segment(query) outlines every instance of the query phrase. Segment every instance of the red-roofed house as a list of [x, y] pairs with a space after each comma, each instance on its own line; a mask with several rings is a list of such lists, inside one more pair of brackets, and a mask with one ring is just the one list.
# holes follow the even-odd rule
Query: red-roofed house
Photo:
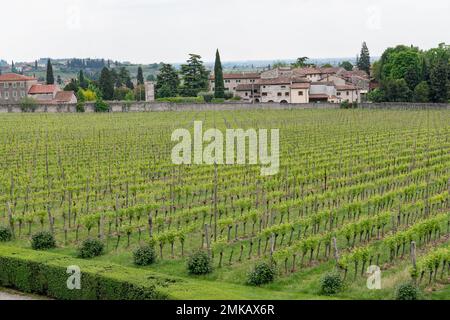
[[77, 103], [77, 99], [75, 95], [74, 91], [60, 91], [56, 93], [56, 95], [54, 99], [58, 104], [61, 103]]
[[76, 103], [77, 99], [73, 91], [62, 91], [58, 85], [53, 85], [39, 84], [35, 78], [13, 73], [6, 74], [0, 75], [0, 104], [16, 104], [20, 103], [22, 99], [28, 97], [32, 98], [41, 104], [51, 104], [72, 103]]
[[50, 85], [36, 84], [32, 86], [28, 92], [28, 95], [33, 98], [40, 101], [44, 101], [53, 100], [58, 92], [62, 90], [56, 85]]
[[[260, 73], [226, 73], [222, 76], [224, 76], [224, 82], [225, 92], [230, 92], [234, 94], [236, 93], [236, 90], [239, 85], [254, 84], [256, 80], [260, 78]], [[214, 92], [215, 86], [215, 81], [214, 75], [210, 75], [209, 82], [210, 90]]]
[[37, 79], [18, 74], [10, 73], [0, 75], [0, 103], [7, 104], [20, 102], [20, 100], [26, 97], [30, 88], [37, 83]]

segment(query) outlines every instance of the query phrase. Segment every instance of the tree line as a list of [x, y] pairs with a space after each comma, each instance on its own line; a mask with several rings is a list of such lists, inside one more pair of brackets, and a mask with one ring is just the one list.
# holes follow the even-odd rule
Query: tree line
[[391, 48], [385, 50], [380, 60], [372, 64], [372, 77], [379, 83], [379, 87], [369, 93], [369, 100], [376, 102], [392, 102], [445, 103], [449, 101], [450, 97], [450, 46], [441, 43], [438, 47], [427, 50], [421, 50], [417, 47], [401, 45]]

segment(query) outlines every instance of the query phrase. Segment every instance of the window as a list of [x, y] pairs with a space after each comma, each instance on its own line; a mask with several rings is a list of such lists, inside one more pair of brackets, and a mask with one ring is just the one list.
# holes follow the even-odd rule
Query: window
[[341, 92], [337, 92], [337, 96], [341, 96]]
[[233, 87], [233, 90], [236, 90], [236, 87]]
[[248, 92], [245, 92], [245, 96], [248, 96]]
[[303, 91], [299, 91], [298, 94], [299, 96], [303, 96]]
[[25, 97], [25, 93], [26, 92], [22, 91], [21, 90], [20, 95], [22, 98]]
[[9, 84], [5, 82], [4, 84], [4, 88], [8, 88], [9, 86]]
[[240, 80], [236, 80], [236, 83], [240, 83], [242, 81]]
[[346, 93], [347, 97], [349, 95], [349, 91], [347, 91]]
[[230, 80], [225, 80], [225, 83], [230, 83]]
[[285, 96], [289, 96], [289, 92], [285, 92]]
[[267, 92], [262, 92], [262, 96], [267, 96]]
[[282, 94], [283, 93], [279, 92], [278, 91], [277, 96], [282, 96]]
[[17, 87], [17, 83], [15, 81], [12, 86], [14, 87], [12, 88], [16, 88]]
[[282, 85], [284, 86], [281, 86], [282, 89], [286, 88], [286, 86]]
[[14, 98], [17, 98], [17, 91], [13, 91], [13, 93], [12, 93]]
[[20, 87], [24, 88], [25, 84], [24, 82], [20, 82]]
[[9, 92], [5, 92], [4, 94], [4, 98], [7, 99], [9, 99]]

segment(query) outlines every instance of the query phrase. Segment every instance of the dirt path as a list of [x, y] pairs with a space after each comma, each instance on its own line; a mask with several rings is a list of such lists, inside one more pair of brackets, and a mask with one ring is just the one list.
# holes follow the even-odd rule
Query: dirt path
[[1, 288], [0, 289], [0, 300], [42, 300], [46, 298], [42, 297], [41, 297], [33, 295], [25, 294], [15, 291], [7, 289]]

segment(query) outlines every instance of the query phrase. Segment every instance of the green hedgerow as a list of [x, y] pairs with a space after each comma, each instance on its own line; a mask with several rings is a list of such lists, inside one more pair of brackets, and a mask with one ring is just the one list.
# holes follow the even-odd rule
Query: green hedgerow
[[149, 245], [147, 245], [139, 248], [135, 250], [133, 254], [134, 258], [134, 264], [140, 266], [145, 266], [153, 264], [156, 260], [156, 254], [153, 246]]
[[0, 226], [0, 242], [4, 242], [11, 241], [12, 237], [12, 233], [10, 229], [6, 227]]
[[339, 274], [337, 273], [331, 273], [324, 275], [321, 280], [321, 293], [325, 295], [332, 295], [337, 293], [342, 290], [343, 286], [343, 282]]
[[206, 252], [202, 251], [198, 251], [193, 254], [190, 257], [188, 261], [187, 267], [189, 274], [201, 275], [211, 273], [213, 269], [212, 266], [212, 262], [210, 257]]
[[54, 237], [53, 234], [47, 231], [42, 231], [37, 233], [32, 236], [31, 244], [33, 249], [36, 250], [44, 250], [54, 248], [56, 247], [56, 242]]
[[104, 101], [100, 99], [99, 99], [95, 102], [94, 107], [94, 111], [97, 112], [109, 112], [110, 108], [109, 104]]
[[274, 280], [276, 271], [274, 267], [269, 265], [268, 263], [262, 262], [263, 263], [258, 263], [255, 267], [248, 275], [247, 284], [257, 286], [264, 284], [270, 283]]
[[417, 287], [413, 284], [409, 282], [407, 283], [402, 284], [397, 288], [396, 293], [396, 300], [416, 300], [418, 299], [419, 291]]
[[81, 258], [87, 259], [99, 256], [103, 254], [104, 250], [104, 244], [98, 239], [88, 239], [84, 241], [83, 241], [82, 245], [79, 247], [78, 252], [78, 256]]

